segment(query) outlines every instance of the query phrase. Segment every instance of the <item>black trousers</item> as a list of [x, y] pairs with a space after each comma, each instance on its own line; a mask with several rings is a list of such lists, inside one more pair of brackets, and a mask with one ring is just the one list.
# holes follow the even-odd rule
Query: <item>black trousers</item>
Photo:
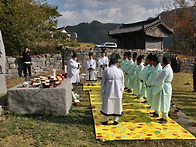
[[193, 75], [193, 83], [194, 91], [196, 91], [196, 75]]
[[24, 62], [24, 77], [27, 77], [27, 69], [30, 77], [31, 75], [31, 64], [25, 64]]

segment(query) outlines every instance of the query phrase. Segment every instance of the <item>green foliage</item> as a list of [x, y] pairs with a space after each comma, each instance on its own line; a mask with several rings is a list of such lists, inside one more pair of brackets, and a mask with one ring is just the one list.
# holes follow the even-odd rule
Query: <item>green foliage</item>
[[55, 50], [59, 43], [67, 44], [71, 41], [67, 39], [67, 35], [60, 34], [56, 31], [57, 23], [57, 19], [60, 15], [58, 11], [57, 12], [57, 7], [52, 7], [47, 4], [46, 0], [19, 0], [21, 1], [15, 0], [0, 0], [0, 28], [2, 32], [6, 51], [6, 55], [21, 55], [24, 47], [27, 46], [31, 49], [32, 54], [37, 54], [55, 52], [59, 52]]
[[170, 26], [173, 30], [175, 34], [173, 37], [174, 46], [174, 50], [182, 52], [196, 52], [195, 48], [196, 32], [195, 34], [196, 28], [195, 24], [196, 20], [195, 13], [196, 8], [196, 4], [195, 1], [181, 0], [172, 0], [170, 1], [166, 0], [169, 2], [163, 1], [165, 2], [160, 2], [162, 3], [162, 7], [165, 11], [166, 12], [160, 14], [163, 16], [163, 17], [166, 24]]

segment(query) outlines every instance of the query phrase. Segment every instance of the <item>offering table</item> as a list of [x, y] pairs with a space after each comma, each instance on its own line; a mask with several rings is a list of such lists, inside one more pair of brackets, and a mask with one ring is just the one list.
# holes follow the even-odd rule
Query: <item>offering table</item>
[[11, 112], [14, 112], [22, 114], [50, 114], [65, 115], [69, 113], [69, 110], [72, 104], [71, 85], [71, 79], [64, 79], [60, 85], [54, 88], [54, 87], [49, 88], [37, 87], [33, 87], [29, 85], [26, 87], [22, 87], [22, 85], [20, 84], [8, 90], [8, 107]]

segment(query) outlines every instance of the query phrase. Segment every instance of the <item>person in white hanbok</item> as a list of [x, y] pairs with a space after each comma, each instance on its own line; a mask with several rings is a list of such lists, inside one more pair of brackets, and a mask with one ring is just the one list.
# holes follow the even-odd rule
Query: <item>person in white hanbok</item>
[[109, 116], [114, 116], [114, 121], [113, 125], [117, 125], [119, 117], [121, 116], [123, 112], [122, 103], [122, 97], [124, 89], [124, 80], [123, 71], [117, 67], [117, 64], [118, 60], [112, 58], [110, 61], [110, 67], [104, 70], [103, 72], [101, 84], [101, 92], [102, 102], [101, 111], [100, 111], [104, 116], [105, 121], [101, 123], [104, 125], [107, 125], [109, 120]]
[[91, 82], [92, 86], [94, 86], [93, 81], [95, 81], [97, 79], [96, 76], [96, 62], [93, 58], [93, 53], [90, 52], [89, 54], [89, 58], [86, 62], [86, 80], [89, 81], [88, 85], [86, 86], [90, 86], [90, 84]]
[[173, 79], [173, 71], [169, 63], [170, 62], [170, 58], [164, 55], [162, 63], [163, 69], [156, 75], [151, 84], [157, 88], [154, 88], [153, 91], [153, 95], [157, 100], [156, 107], [157, 105], [157, 110], [158, 112], [162, 112], [162, 118], [157, 120], [161, 121], [158, 123], [165, 123], [167, 122], [168, 114], [170, 109], [170, 105], [172, 94], [172, 89], [171, 82]]
[[129, 92], [129, 93], [133, 91], [130, 89], [129, 90], [129, 84], [130, 80], [129, 77], [131, 74], [129, 71], [129, 69], [131, 69], [134, 63], [132, 59], [131, 52], [129, 52], [127, 53], [128, 57], [128, 60], [127, 65], [125, 69], [125, 75], [126, 73], [125, 80], [125, 87], [127, 87], [128, 88], [127, 92]]
[[152, 58], [153, 55], [150, 53], [146, 58], [145, 62], [145, 66], [143, 70], [139, 76], [140, 81], [143, 83], [142, 86], [141, 94], [143, 97], [144, 99], [145, 97], [145, 101], [141, 103], [147, 103], [146, 97], [147, 97], [146, 82], [148, 77], [150, 73], [150, 71], [151, 63], [150, 65]]
[[102, 56], [98, 58], [98, 64], [97, 73], [97, 77], [101, 78], [102, 77], [102, 73], [104, 69], [106, 69], [109, 65], [109, 61], [107, 56], [106, 58], [105, 50], [102, 50], [101, 55]]
[[132, 58], [133, 56], [132, 61], [133, 59], [133, 64], [129, 70], [128, 69], [129, 78], [129, 82], [128, 89], [132, 90], [133, 92], [134, 88], [134, 84], [135, 86], [134, 81], [134, 80], [136, 72], [135, 70], [138, 65], [137, 64], [137, 54], [138, 53], [134, 52]]
[[148, 87], [150, 87], [150, 92], [149, 90], [150, 94], [149, 92], [150, 98], [149, 97], [148, 101], [151, 106], [151, 110], [154, 110], [154, 112], [150, 114], [153, 114], [153, 117], [158, 117], [159, 115], [158, 116], [159, 112], [157, 110], [157, 100], [158, 100], [156, 96], [153, 95], [153, 90], [158, 87], [152, 85], [152, 82], [157, 74], [162, 70], [162, 67], [160, 63], [158, 62], [160, 62], [159, 57], [160, 56], [156, 54], [154, 55], [153, 56], [153, 62], [152, 62], [154, 67], [155, 67], [148, 79], [146, 83], [147, 83]]
[[137, 65], [138, 65], [135, 70], [136, 72], [134, 80], [134, 94], [138, 96], [137, 97], [139, 98], [140, 101], [143, 97], [142, 94], [142, 88], [144, 83], [142, 83], [140, 79], [139, 78], [139, 77], [142, 72], [144, 68], [144, 65], [142, 61], [144, 56], [143, 55], [139, 55], [141, 56], [138, 56], [137, 61]]
[[[127, 79], [126, 68], [129, 60], [128, 59], [128, 52], [124, 52], [123, 59], [125, 60], [122, 61], [120, 69], [122, 70], [124, 75], [124, 79]], [[125, 90], [129, 89], [128, 88], [128, 86], [127, 88], [125, 83]]]
[[120, 69], [124, 72], [125, 72], [125, 68], [128, 61], [128, 59], [127, 52], [124, 52], [123, 59], [124, 59], [121, 64]]
[[[77, 57], [76, 53], [73, 53], [73, 55], [71, 59], [69, 61], [67, 67], [67, 78], [71, 78], [71, 82], [72, 84], [75, 83], [79, 83], [80, 81], [79, 75], [80, 71], [80, 63], [77, 62]], [[73, 85], [72, 88], [73, 90]]]

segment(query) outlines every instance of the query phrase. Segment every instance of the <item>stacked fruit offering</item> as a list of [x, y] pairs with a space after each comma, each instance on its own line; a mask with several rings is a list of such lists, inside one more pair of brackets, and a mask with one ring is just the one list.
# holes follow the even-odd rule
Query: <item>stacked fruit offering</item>
[[60, 74], [55, 77], [53, 76], [44, 77], [46, 76], [40, 76], [39, 78], [35, 78], [31, 79], [31, 85], [36, 87], [40, 87], [41, 85], [45, 88], [49, 88], [53, 86], [54, 87], [55, 87], [59, 86], [64, 78], [65, 78], [63, 74]]

